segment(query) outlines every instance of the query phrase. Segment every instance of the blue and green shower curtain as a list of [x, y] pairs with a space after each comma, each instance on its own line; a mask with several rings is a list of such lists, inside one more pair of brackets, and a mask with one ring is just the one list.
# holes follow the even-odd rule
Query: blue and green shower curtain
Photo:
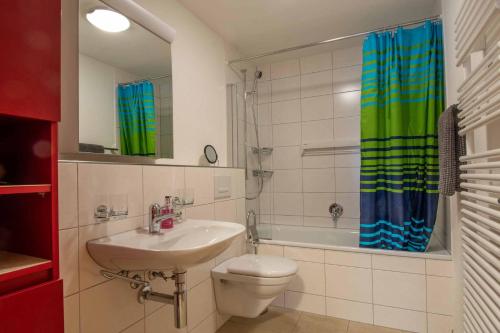
[[141, 82], [122, 84], [118, 85], [117, 92], [117, 96], [120, 130], [120, 147], [122, 155], [154, 156], [156, 152], [156, 121], [154, 101], [154, 85], [149, 81], [141, 81]]
[[373, 33], [364, 41], [361, 104], [361, 171], [360, 176], [361, 206], [360, 247], [415, 251], [425, 251], [434, 227], [438, 201], [438, 119], [444, 108], [444, 75], [442, 29], [441, 21], [429, 22], [412, 30], [399, 28], [393, 32]]

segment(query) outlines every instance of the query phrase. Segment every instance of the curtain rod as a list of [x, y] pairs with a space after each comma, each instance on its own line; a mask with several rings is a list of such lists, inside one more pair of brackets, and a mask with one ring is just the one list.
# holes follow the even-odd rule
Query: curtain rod
[[170, 75], [168, 74], [164, 75], [155, 77], [147, 78], [140, 79], [127, 82], [119, 83], [121, 85], [125, 85], [133, 83], [135, 83], [148, 80], [151, 81], [152, 81], [168, 77], [170, 77]]
[[396, 28], [408, 26], [417, 24], [422, 23], [428, 20], [436, 20], [441, 18], [441, 15], [437, 15], [421, 19], [407, 22], [400, 24], [385, 27], [369, 31], [362, 32], [344, 36], [306, 44], [301, 45], [277, 50], [263, 53], [261, 54], [230, 60], [226, 63], [230, 65], [234, 63], [248, 61], [268, 56], [275, 55], [283, 53], [326, 44], [338, 41], [361, 36], [373, 33], [396, 29]]

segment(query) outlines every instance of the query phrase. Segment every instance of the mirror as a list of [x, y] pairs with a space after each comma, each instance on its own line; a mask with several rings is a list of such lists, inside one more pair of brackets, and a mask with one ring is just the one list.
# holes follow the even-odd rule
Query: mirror
[[173, 123], [171, 55], [170, 44], [155, 34], [96, 0], [80, 0], [79, 31], [79, 134], [80, 152], [85, 152], [132, 156], [146, 156], [156, 158], [173, 158]]
[[216, 163], [218, 159], [218, 155], [215, 149], [212, 145], [206, 145], [204, 149], [204, 153], [205, 157], [210, 164], [214, 164]]

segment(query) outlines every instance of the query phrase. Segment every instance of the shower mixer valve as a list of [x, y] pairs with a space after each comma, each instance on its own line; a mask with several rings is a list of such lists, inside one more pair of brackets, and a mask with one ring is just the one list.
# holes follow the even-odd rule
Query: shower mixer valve
[[329, 212], [332, 217], [333, 222], [336, 224], [338, 220], [343, 214], [343, 206], [337, 203], [332, 203], [329, 207]]

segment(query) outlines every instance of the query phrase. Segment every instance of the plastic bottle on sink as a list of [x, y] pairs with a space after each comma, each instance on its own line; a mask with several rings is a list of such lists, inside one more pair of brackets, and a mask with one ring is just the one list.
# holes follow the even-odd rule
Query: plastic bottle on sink
[[[166, 195], [164, 205], [161, 210], [161, 214], [169, 214], [173, 213], [173, 210], [171, 202], [171, 197]], [[167, 218], [161, 221], [161, 229], [169, 229], [173, 228], [174, 224], [174, 220], [171, 218]]]

